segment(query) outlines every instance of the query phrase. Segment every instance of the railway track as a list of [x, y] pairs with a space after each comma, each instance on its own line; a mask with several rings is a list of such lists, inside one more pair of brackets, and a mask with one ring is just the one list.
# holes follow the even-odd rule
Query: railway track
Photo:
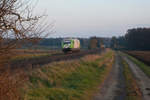
[[79, 52], [71, 53], [67, 54], [61, 53], [55, 54], [48, 56], [37, 58], [27, 59], [16, 61], [14, 61], [10, 62], [11, 69], [13, 70], [17, 68], [26, 68], [30, 66], [32, 66], [32, 68], [34, 68], [38, 66], [44, 65], [55, 61], [68, 60], [77, 59], [84, 56], [88, 54], [96, 54], [101, 53], [101, 50], [99, 49], [95, 49], [97, 50], [83, 50]]

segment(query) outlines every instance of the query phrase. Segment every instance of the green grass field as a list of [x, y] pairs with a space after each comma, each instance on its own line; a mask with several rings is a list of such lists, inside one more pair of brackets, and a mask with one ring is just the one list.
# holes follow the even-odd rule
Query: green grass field
[[114, 55], [112, 51], [109, 51], [109, 52], [100, 56], [101, 55], [90, 55], [82, 58], [78, 60], [66, 61], [56, 62], [52, 64], [46, 65], [46, 66], [42, 68], [36, 69], [29, 75], [29, 79], [28, 81], [21, 90], [24, 100], [90, 100], [93, 94], [97, 91], [99, 86], [103, 81], [111, 69], [112, 65], [114, 61]]

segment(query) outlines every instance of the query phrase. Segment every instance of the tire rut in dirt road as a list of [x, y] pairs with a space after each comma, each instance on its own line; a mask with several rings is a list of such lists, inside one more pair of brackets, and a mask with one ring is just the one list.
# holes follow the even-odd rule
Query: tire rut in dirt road
[[122, 55], [121, 57], [128, 63], [129, 67], [131, 70], [134, 76], [135, 77], [138, 84], [142, 93], [143, 99], [144, 100], [150, 100], [150, 78], [148, 78], [140, 68], [133, 62], [127, 57]]
[[116, 53], [115, 60], [116, 58], [115, 63], [113, 66], [112, 70], [107, 78], [101, 86], [98, 95], [97, 93], [93, 100], [125, 100], [126, 93], [125, 88], [125, 79], [123, 73], [123, 67], [120, 56]]

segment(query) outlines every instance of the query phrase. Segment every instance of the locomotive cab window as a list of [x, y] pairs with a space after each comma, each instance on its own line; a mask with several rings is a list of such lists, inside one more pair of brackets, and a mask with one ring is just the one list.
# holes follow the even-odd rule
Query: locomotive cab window
[[71, 42], [69, 41], [65, 41], [64, 44], [71, 44]]

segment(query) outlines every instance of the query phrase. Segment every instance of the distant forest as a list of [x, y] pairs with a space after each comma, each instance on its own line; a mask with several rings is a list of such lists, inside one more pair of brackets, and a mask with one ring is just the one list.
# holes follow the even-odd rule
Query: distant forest
[[150, 50], [150, 28], [136, 28], [132, 29], [129, 29], [125, 35], [117, 38], [118, 37], [113, 37], [111, 41], [111, 47], [115, 49], [128, 50]]

